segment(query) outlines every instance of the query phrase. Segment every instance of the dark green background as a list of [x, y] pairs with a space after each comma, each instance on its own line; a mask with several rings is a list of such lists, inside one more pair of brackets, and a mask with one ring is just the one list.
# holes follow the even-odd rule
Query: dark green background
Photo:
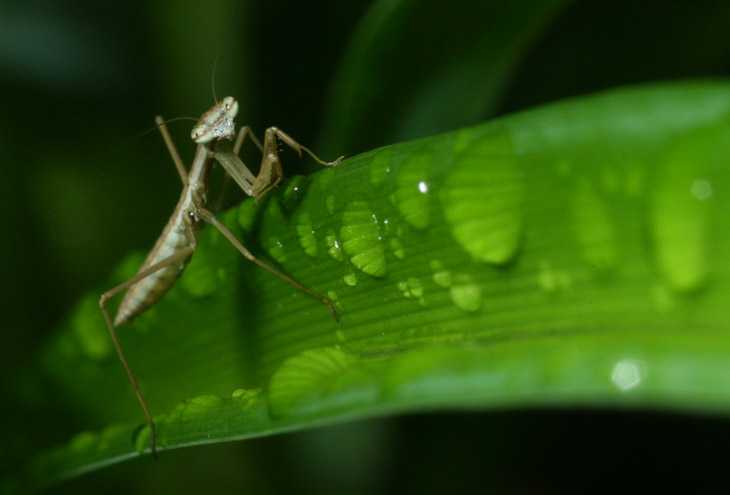
[[[216, 50], [238, 2], [152, 2], [10, 1], [0, 6], [0, 157], [0, 199], [4, 217], [4, 234], [0, 249], [3, 282], [1, 363], [4, 422], [1, 434], [3, 471], [14, 472], [37, 447], [63, 442], [83, 427], [83, 418], [63, 417], [63, 408], [40, 407], [54, 391], [30, 372], [39, 346], [81, 292], [99, 284], [125, 253], [150, 246], [179, 195], [179, 180], [156, 132], [114, 151], [102, 164], [103, 155], [151, 126], [155, 115], [196, 117], [212, 104], [210, 76]], [[146, 457], [77, 480], [60, 490], [140, 493], [163, 489], [219, 491], [231, 487], [268, 493], [295, 489], [377, 491], [491, 488], [496, 491], [556, 492], [564, 486], [621, 488], [632, 473], [642, 475], [651, 487], [668, 476], [686, 484], [723, 482], [723, 466], [715, 461], [727, 456], [730, 428], [725, 420], [632, 413], [532, 411], [448, 414], [374, 421], [267, 439], [169, 452], [159, 464]], [[726, 1], [630, 2], [626, 1], [572, 2], [532, 42], [501, 95], [478, 120], [444, 124], [447, 130], [558, 99], [622, 85], [670, 79], [727, 76], [730, 71], [730, 6]], [[403, 139], [382, 114], [342, 150], [320, 133], [334, 71], [369, 1], [295, 3], [276, 0], [246, 2], [232, 30], [218, 64], [216, 87], [219, 97], [232, 93], [243, 103], [239, 119], [260, 131], [275, 124], [324, 155], [344, 153], [350, 155]], [[195, 148], [187, 142], [190, 122], [171, 125], [184, 160]], [[431, 53], [404, 52], [402, 67], [428, 66]], [[432, 35], [446, 41], [460, 34], [457, 27], [446, 25]], [[408, 96], [408, 87], [392, 87], [393, 98]]]

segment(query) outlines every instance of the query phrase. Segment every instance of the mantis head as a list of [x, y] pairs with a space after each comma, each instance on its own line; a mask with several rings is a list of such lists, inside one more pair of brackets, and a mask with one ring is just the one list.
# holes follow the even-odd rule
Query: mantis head
[[208, 143], [214, 139], [231, 139], [235, 136], [234, 119], [238, 111], [238, 103], [235, 98], [229, 96], [224, 98], [201, 116], [200, 120], [194, 127], [191, 133], [191, 138], [198, 144]]

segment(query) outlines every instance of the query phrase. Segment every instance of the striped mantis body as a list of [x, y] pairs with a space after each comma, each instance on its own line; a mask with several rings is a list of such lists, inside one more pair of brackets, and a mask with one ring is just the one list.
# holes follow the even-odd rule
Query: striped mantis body
[[[150, 427], [151, 451], [157, 458], [155, 424], [117, 338], [116, 327], [132, 321], [135, 317], [160, 300], [181, 274], [196, 248], [198, 240], [198, 229], [203, 222], [210, 223], [223, 234], [244, 257], [288, 282], [298, 289], [317, 298], [328, 306], [335, 319], [339, 321], [336, 311], [329, 300], [255, 257], [235, 237], [207, 208], [208, 177], [212, 165], [217, 161], [245, 193], [257, 201], [283, 179], [283, 173], [277, 150], [277, 139], [295, 150], [301, 156], [304, 151], [322, 165], [333, 166], [341, 162], [342, 157], [332, 162], [324, 162], [277, 127], [267, 128], [262, 146], [247, 126], [241, 129], [231, 149], [230, 143], [236, 137], [234, 119], [238, 111], [238, 104], [233, 97], [225, 97], [202, 116], [190, 135], [199, 144], [191, 167], [187, 172], [162, 120], [158, 115], [156, 121], [183, 182], [183, 189], [176, 208], [158, 240], [135, 276], [101, 295], [99, 304], [115, 347]], [[247, 134], [264, 154], [258, 176], [254, 176], [237, 155]], [[126, 290], [126, 294], [113, 321], [106, 306], [106, 301]]]

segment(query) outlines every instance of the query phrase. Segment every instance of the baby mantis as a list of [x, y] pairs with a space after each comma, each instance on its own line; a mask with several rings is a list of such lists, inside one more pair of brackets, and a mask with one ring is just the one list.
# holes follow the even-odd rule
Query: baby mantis
[[[234, 119], [238, 111], [238, 102], [232, 97], [226, 97], [203, 114], [190, 135], [198, 145], [190, 171], [186, 170], [161, 117], [156, 117], [156, 121], [182, 180], [183, 188], [178, 204], [158, 240], [135, 276], [101, 295], [99, 303], [114, 345], [150, 427], [151, 452], [157, 458], [155, 424], [116, 336], [116, 327], [132, 321], [135, 317], [160, 300], [181, 274], [197, 246], [199, 225], [203, 222], [210, 223], [223, 234], [244, 257], [285, 280], [298, 289], [316, 297], [328, 306], [336, 321], [339, 321], [337, 312], [329, 300], [255, 257], [235, 237], [207, 208], [208, 175], [214, 162], [218, 162], [246, 194], [258, 200], [267, 192], [278, 185], [284, 177], [277, 149], [277, 138], [301, 155], [303, 151], [325, 167], [340, 164], [343, 156], [332, 162], [324, 162], [277, 127], [269, 127], [265, 133], [263, 147], [248, 126], [242, 127], [232, 149], [229, 144], [235, 136]], [[263, 154], [259, 176], [253, 175], [237, 155], [248, 134]], [[127, 290], [113, 321], [106, 307], [107, 300]]]

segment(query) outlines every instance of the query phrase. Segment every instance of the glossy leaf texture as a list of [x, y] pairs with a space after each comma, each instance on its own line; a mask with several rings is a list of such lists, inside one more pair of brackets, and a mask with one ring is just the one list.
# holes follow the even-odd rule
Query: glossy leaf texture
[[[730, 409], [729, 257], [730, 235], [730, 83], [693, 82], [622, 89], [554, 104], [449, 133], [377, 149], [305, 178], [295, 177], [256, 206], [248, 200], [220, 217], [254, 252], [335, 303], [342, 321], [336, 324], [323, 304], [244, 260], [213, 228], [203, 231], [199, 248], [181, 280], [162, 302], [120, 331], [121, 340], [159, 425], [160, 450], [258, 436], [360, 418], [428, 410], [563, 405], [641, 407], [727, 414]], [[26, 483], [40, 485], [138, 455], [148, 449], [149, 433], [109, 340], [96, 303], [100, 289], [83, 298], [43, 353], [42, 364], [61, 392], [94, 427], [65, 444], [38, 456], [23, 475]], [[136, 254], [120, 266], [109, 286], [133, 274], [142, 256]]]

